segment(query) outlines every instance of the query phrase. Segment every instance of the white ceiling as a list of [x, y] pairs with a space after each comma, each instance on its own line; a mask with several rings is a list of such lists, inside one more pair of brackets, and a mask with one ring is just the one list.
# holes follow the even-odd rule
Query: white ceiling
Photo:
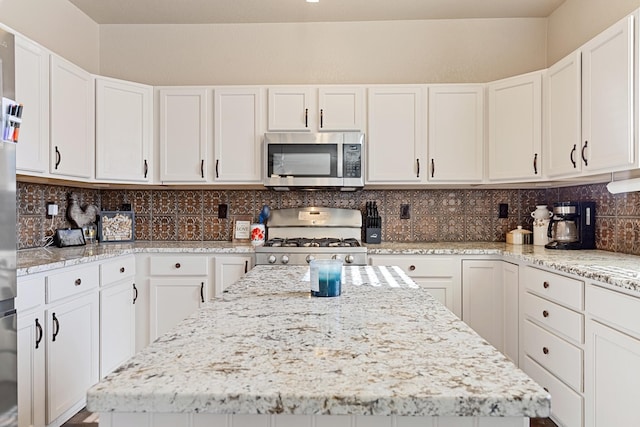
[[547, 17], [566, 0], [319, 0], [319, 3], [307, 3], [303, 0], [68, 0], [99, 24], [177, 24], [309, 22], [400, 20], [527, 17]]

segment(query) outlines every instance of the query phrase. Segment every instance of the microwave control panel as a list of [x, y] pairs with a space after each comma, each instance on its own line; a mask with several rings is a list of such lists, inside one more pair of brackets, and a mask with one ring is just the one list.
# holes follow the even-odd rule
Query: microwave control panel
[[361, 177], [361, 167], [362, 161], [361, 148], [361, 144], [343, 144], [343, 175], [345, 178], [350, 177], [358, 178]]

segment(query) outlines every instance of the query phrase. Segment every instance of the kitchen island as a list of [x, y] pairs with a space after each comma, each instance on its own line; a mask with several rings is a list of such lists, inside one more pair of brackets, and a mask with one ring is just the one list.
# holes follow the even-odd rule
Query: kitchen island
[[114, 427], [135, 425], [214, 426], [431, 426], [438, 419], [440, 426], [485, 426], [528, 426], [528, 417], [547, 417], [550, 410], [550, 395], [397, 268], [389, 267], [346, 267], [342, 295], [334, 298], [314, 298], [309, 296], [309, 283], [303, 280], [308, 267], [284, 266], [258, 266], [217, 298], [153, 343], [88, 391], [88, 410], [100, 413], [100, 425]]

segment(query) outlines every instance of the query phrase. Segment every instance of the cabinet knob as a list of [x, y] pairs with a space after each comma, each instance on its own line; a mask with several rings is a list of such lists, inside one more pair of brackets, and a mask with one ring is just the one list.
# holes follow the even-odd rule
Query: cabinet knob
[[549, 282], [545, 281], [544, 283], [543, 281], [543, 286], [545, 289], [549, 288], [550, 285]]
[[544, 311], [542, 313], [543, 317], [547, 318], [549, 316], [549, 312], [547, 310], [543, 310]]
[[545, 355], [549, 354], [549, 349], [547, 347], [543, 347], [543, 349], [542, 350]]
[[82, 283], [80, 278], [79, 278], [75, 280], [75, 286], [78, 286], [82, 284], [80, 283]]
[[180, 263], [176, 263], [175, 266], [176, 270], [177, 269], [181, 268], [181, 264]]
[[124, 273], [125, 271], [125, 267], [121, 267], [120, 269], [120, 273]]
[[416, 269], [415, 265], [410, 265], [409, 268], [410, 271], [414, 271]]

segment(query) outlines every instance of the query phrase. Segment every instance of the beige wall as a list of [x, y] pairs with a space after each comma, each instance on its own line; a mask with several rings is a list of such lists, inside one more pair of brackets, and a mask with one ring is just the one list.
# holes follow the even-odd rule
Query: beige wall
[[80, 66], [90, 72], [98, 73], [100, 68], [99, 45], [99, 25], [79, 11], [76, 7], [66, 0], [0, 0], [0, 22]]
[[546, 64], [546, 18], [524, 19], [491, 19], [284, 24], [168, 25], [104, 25], [100, 26], [101, 71], [103, 75], [158, 85], [187, 84], [315, 84], [369, 83], [483, 82], [544, 68]]
[[566, 0], [548, 19], [548, 43], [547, 64], [551, 65], [585, 43], [599, 33], [631, 12], [640, 7], [640, 0]]

